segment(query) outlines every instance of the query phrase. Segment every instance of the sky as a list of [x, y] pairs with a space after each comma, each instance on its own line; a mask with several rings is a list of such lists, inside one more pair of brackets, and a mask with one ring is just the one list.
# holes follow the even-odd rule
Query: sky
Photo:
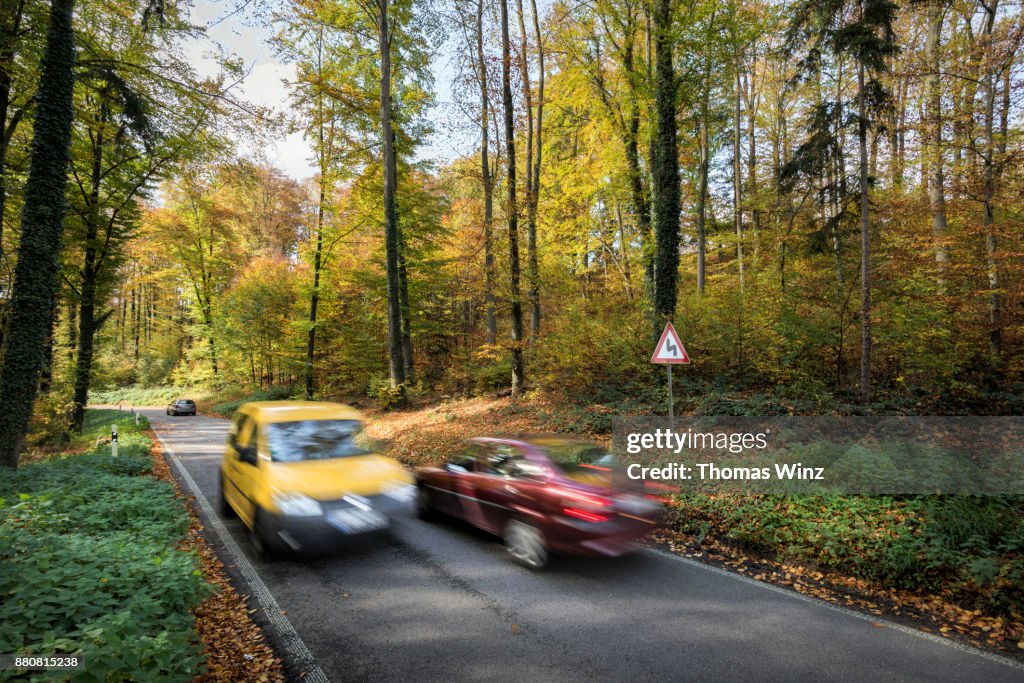
[[[196, 0], [191, 16], [192, 24], [207, 27], [207, 36], [241, 59], [250, 72], [237, 90], [237, 96], [255, 104], [271, 107], [280, 112], [287, 112], [289, 107], [287, 82], [295, 76], [294, 65], [278, 61], [268, 41], [272, 34], [269, 29], [256, 26], [244, 13], [232, 14], [239, 0]], [[431, 114], [438, 130], [419, 151], [419, 158], [444, 163], [467, 151], [472, 142], [461, 136], [446, 135], [445, 123], [450, 107], [452, 70], [450, 53], [443, 49], [433, 61], [437, 104]], [[297, 181], [313, 175], [312, 149], [301, 133], [293, 133], [264, 147], [261, 154], [271, 163]], [[211, 55], [212, 49], [209, 39], [192, 43], [186, 47], [190, 60], [202, 76], [212, 76], [218, 72], [216, 61]], [[244, 141], [238, 141], [241, 153], [251, 156], [253, 152]]]

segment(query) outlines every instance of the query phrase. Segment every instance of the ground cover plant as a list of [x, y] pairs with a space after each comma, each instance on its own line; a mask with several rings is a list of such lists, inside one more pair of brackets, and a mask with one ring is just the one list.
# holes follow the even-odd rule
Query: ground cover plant
[[[169, 483], [148, 476], [152, 469], [145, 419], [138, 424], [130, 413], [108, 410], [87, 413], [83, 438], [104, 439], [115, 422], [120, 434], [118, 458], [111, 455], [109, 441], [100, 441], [80, 454], [52, 456], [14, 470], [0, 470], [0, 651], [25, 654], [76, 653], [85, 659], [88, 668], [70, 674], [73, 681], [142, 680], [190, 680], [199, 667], [200, 658], [192, 611], [209, 591], [194, 554], [176, 549], [190, 526], [188, 514]], [[8, 671], [0, 676], [18, 676], [18, 672]]]

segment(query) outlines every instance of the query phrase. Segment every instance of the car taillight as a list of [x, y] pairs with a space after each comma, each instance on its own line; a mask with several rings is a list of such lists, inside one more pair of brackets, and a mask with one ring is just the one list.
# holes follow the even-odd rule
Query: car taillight
[[562, 511], [565, 515], [579, 519], [584, 521], [593, 523], [607, 521], [611, 518], [609, 516], [584, 510], [578, 508], [566, 507]]
[[607, 521], [611, 518], [610, 516], [612, 501], [604, 497], [571, 490], [565, 490], [561, 492], [562, 497], [561, 506], [564, 515], [592, 523]]

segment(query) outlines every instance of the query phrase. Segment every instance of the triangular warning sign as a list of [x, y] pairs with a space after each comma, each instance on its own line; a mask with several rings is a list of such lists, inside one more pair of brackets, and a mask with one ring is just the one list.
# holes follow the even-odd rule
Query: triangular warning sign
[[667, 323], [665, 328], [657, 344], [653, 355], [650, 362], [656, 364], [689, 364], [690, 360], [685, 349], [682, 344], [676, 331], [671, 323]]

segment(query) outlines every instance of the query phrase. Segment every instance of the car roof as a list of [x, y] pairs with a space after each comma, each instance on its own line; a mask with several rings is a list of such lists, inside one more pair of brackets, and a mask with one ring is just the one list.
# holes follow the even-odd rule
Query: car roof
[[574, 445], [602, 446], [594, 441], [573, 436], [569, 436], [552, 433], [520, 433], [518, 434], [498, 434], [490, 436], [472, 438], [473, 441], [490, 442], [518, 442], [540, 448], [555, 446]]
[[305, 420], [363, 420], [361, 413], [353, 408], [343, 404], [331, 402], [305, 401], [257, 401], [243, 404], [238, 410], [252, 416], [259, 421], [267, 423], [300, 421]]

